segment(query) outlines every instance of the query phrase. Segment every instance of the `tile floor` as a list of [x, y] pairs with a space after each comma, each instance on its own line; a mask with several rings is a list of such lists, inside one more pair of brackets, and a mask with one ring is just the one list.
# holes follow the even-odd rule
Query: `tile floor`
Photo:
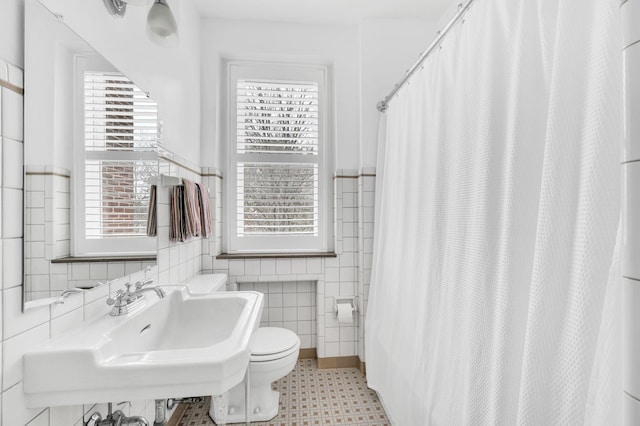
[[[254, 423], [253, 425], [280, 426], [344, 425], [349, 426], [386, 426], [390, 424], [379, 401], [375, 392], [367, 388], [365, 378], [357, 368], [329, 369], [318, 370], [316, 360], [299, 360], [295, 368], [289, 375], [275, 383], [275, 389], [281, 393], [279, 415], [269, 422]], [[215, 425], [208, 415], [210, 402], [208, 398], [204, 403], [189, 406], [179, 422], [179, 426], [208, 426]]]

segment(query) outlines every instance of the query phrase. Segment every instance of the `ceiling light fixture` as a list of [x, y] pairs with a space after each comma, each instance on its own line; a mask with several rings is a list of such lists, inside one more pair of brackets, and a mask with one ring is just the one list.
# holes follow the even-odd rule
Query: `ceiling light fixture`
[[[147, 16], [147, 22], [146, 26], [148, 35], [151, 40], [160, 45], [166, 47], [175, 47], [178, 43], [177, 24], [174, 16], [166, 0], [155, 0]], [[103, 0], [105, 6], [110, 14], [115, 17], [124, 17], [126, 13], [127, 5], [145, 6], [152, 0]]]
[[149, 11], [147, 18], [147, 30], [150, 37], [153, 40], [157, 43], [164, 46], [176, 46], [178, 41], [177, 30], [177, 26], [175, 18], [166, 0], [156, 0]]
[[142, 6], [148, 4], [150, 0], [103, 0], [105, 6], [111, 15], [117, 17], [122, 17], [126, 14], [126, 10], [127, 4]]

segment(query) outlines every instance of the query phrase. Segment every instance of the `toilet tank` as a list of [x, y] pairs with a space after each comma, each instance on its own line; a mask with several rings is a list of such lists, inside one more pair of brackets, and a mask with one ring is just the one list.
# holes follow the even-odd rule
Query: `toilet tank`
[[216, 274], [201, 274], [186, 282], [185, 284], [191, 294], [202, 294], [216, 292], [222, 292], [226, 291], [227, 279], [227, 275], [218, 273]]

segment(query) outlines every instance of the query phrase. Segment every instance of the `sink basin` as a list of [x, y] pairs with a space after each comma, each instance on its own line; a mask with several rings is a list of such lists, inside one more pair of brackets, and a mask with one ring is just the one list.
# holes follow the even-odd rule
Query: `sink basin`
[[28, 407], [40, 407], [85, 404], [113, 401], [155, 399], [221, 394], [242, 381], [249, 362], [250, 346], [253, 333], [259, 325], [263, 303], [263, 294], [256, 292], [240, 292], [193, 295], [185, 288], [181, 288], [129, 315], [116, 317], [106, 315], [74, 332], [51, 340], [45, 346], [24, 355], [24, 391]]

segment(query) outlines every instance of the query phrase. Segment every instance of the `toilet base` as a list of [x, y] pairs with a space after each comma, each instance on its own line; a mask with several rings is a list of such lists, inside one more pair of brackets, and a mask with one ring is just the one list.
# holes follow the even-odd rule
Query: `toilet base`
[[[251, 422], [259, 422], [268, 421], [277, 416], [279, 405], [279, 392], [271, 389], [270, 383], [258, 388], [251, 388]], [[227, 417], [223, 419], [216, 417], [216, 412], [213, 399], [212, 400], [209, 415], [215, 424], [232, 423], [245, 423], [245, 411], [244, 384], [240, 384], [229, 391], [229, 407]]]

